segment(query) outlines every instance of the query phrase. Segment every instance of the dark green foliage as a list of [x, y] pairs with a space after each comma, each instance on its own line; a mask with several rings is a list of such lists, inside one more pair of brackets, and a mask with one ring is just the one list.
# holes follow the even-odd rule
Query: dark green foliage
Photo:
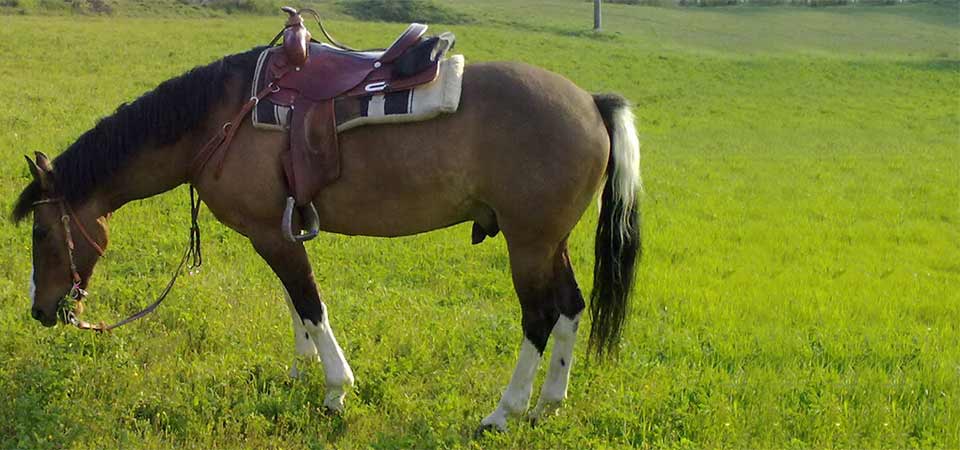
[[459, 24], [474, 22], [469, 16], [429, 0], [348, 0], [340, 3], [340, 7], [346, 14], [361, 20], [407, 23], [413, 22], [428, 23]]

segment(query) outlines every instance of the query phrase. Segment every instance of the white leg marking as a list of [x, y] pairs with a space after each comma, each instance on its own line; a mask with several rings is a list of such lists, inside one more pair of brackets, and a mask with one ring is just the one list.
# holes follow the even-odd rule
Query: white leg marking
[[529, 416], [535, 421], [556, 410], [566, 397], [570, 371], [572, 365], [573, 353], [577, 330], [579, 324], [580, 314], [571, 319], [561, 314], [551, 333], [554, 340], [554, 346], [551, 353], [551, 362], [536, 406]]
[[35, 274], [35, 270], [32, 266], [29, 281], [29, 293], [31, 301], [31, 307], [36, 307], [36, 286], [34, 278]]
[[343, 400], [347, 392], [354, 383], [354, 376], [333, 333], [329, 323], [326, 305], [324, 303], [322, 320], [319, 325], [308, 319], [301, 322], [315, 345], [324, 368], [326, 389], [324, 404], [328, 409], [340, 412], [343, 408]]
[[492, 426], [502, 431], [506, 431], [507, 427], [506, 423], [508, 417], [515, 417], [524, 413], [527, 409], [532, 391], [534, 378], [541, 359], [541, 355], [531, 342], [525, 338], [521, 346], [517, 364], [508, 386], [495, 410], [481, 421], [481, 426]]
[[298, 363], [301, 359], [309, 363], [319, 361], [318, 351], [316, 346], [306, 330], [301, 319], [294, 306], [288, 292], [284, 289], [285, 298], [292, 318], [292, 322], [295, 341], [295, 347], [296, 355], [291, 366], [290, 376], [294, 378], [299, 378], [300, 370], [298, 367]]

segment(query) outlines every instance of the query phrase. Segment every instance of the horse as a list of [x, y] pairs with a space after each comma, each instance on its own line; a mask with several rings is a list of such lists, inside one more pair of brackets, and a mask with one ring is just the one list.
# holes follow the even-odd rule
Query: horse
[[[576, 336], [585, 302], [574, 276], [567, 246], [568, 235], [600, 190], [600, 212], [595, 238], [594, 286], [590, 296], [590, 351], [602, 359], [616, 354], [634, 281], [635, 266], [641, 251], [639, 145], [631, 103], [618, 94], [590, 94], [558, 74], [518, 62], [468, 63], [463, 74], [460, 110], [425, 122], [359, 127], [340, 134], [341, 176], [313, 198], [322, 232], [387, 237], [417, 234], [471, 221], [480, 239], [501, 233], [506, 241], [512, 279], [521, 307], [522, 338], [515, 370], [494, 411], [481, 420], [480, 430], [506, 430], [508, 419], [524, 416], [535, 421], [556, 410], [566, 398]], [[26, 158], [32, 179], [15, 202], [10, 219], [17, 223], [33, 213], [31, 293], [31, 316], [49, 328], [62, 320], [63, 299], [85, 292], [97, 262], [108, 246], [108, 218], [125, 204], [190, 184], [218, 221], [246, 237], [280, 280], [293, 322], [296, 357], [322, 364], [326, 389], [323, 405], [331, 412], [341, 412], [355, 377], [331, 328], [330, 313], [320, 297], [303, 243], [286, 240], [279, 231], [287, 191], [280, 159], [289, 141], [285, 133], [255, 129], [248, 121], [239, 124], [228, 155], [224, 157], [218, 178], [208, 171], [193, 176], [190, 167], [196, 153], [247, 100], [256, 60], [263, 48], [254, 48], [193, 69], [160, 85], [100, 120], [53, 160], [41, 153]], [[535, 407], [528, 412], [534, 379], [549, 338], [555, 339], [547, 375]]]

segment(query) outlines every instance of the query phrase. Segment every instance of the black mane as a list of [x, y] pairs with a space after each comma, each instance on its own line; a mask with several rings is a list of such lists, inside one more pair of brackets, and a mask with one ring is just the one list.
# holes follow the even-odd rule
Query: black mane
[[[252, 77], [258, 55], [264, 48], [255, 48], [246, 52], [229, 56], [205, 66], [199, 66], [177, 77], [167, 80], [129, 104], [121, 104], [113, 114], [100, 120], [94, 127], [83, 134], [53, 161], [55, 191], [71, 204], [86, 201], [97, 187], [102, 185], [148, 144], [163, 146], [172, 144], [204, 122], [210, 111], [225, 95], [226, 81], [233, 76]], [[30, 212], [42, 193], [37, 181], [33, 181], [23, 190], [14, 206], [11, 217], [17, 223]]]

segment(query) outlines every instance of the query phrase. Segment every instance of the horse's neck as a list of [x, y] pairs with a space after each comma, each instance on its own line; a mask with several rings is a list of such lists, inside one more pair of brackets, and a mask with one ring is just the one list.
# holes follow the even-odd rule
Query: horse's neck
[[[95, 209], [102, 214], [113, 212], [129, 202], [154, 196], [175, 188], [189, 181], [190, 168], [196, 155], [207, 141], [219, 131], [225, 122], [230, 119], [240, 107], [242, 96], [234, 96], [238, 99], [212, 109], [205, 122], [183, 136], [174, 144], [163, 146], [151, 146], [140, 149], [119, 171], [94, 194], [93, 203], [97, 205]], [[226, 91], [230, 92], [241, 87], [230, 86]]]
[[104, 214], [117, 210], [127, 203], [160, 194], [187, 182], [188, 166], [196, 149], [193, 137], [186, 137], [172, 145], [168, 146], [144, 148], [134, 157], [101, 188], [97, 190], [92, 200]]

